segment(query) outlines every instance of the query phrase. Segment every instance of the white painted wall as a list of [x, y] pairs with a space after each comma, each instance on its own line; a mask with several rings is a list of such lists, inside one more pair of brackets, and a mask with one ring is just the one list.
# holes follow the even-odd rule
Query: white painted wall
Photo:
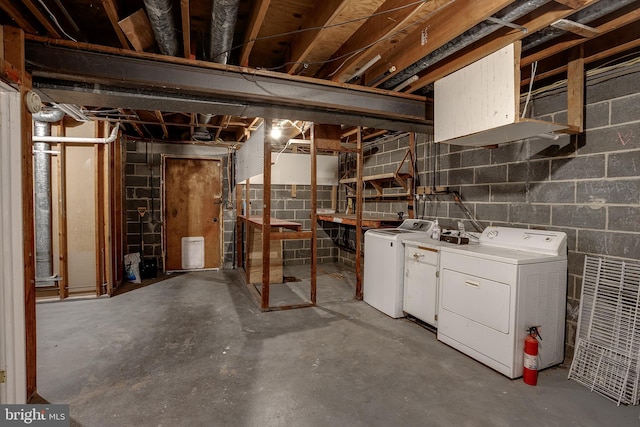
[[7, 371], [7, 381], [0, 384], [0, 404], [26, 404], [26, 359], [24, 295], [23, 247], [22, 194], [21, 178], [22, 174], [20, 118], [21, 100], [19, 92], [0, 82], [0, 256], [0, 370]]

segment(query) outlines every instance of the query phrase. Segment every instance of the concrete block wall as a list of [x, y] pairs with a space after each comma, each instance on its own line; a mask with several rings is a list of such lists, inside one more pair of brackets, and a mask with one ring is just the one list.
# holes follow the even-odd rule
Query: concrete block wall
[[[572, 359], [579, 309], [584, 259], [586, 255], [640, 262], [640, 66], [588, 78], [585, 95], [585, 132], [579, 135], [563, 136], [556, 140], [537, 138], [502, 145], [494, 149], [463, 147], [443, 144], [438, 146], [437, 169], [429, 169], [430, 159], [420, 166], [420, 179], [427, 183], [435, 177], [437, 182], [459, 192], [467, 209], [483, 226], [492, 225], [559, 230], [568, 234], [568, 293], [566, 335], [566, 359]], [[453, 200], [451, 195], [430, 196], [424, 203], [424, 217], [438, 217], [442, 225], [455, 227], [457, 220], [463, 220], [468, 230], [473, 229], [464, 212]], [[532, 98], [533, 117], [566, 124], [566, 91], [562, 89]]]
[[[311, 210], [311, 185], [296, 185], [295, 197], [293, 197], [293, 187], [289, 185], [272, 185], [271, 194], [271, 217], [302, 223], [302, 230], [311, 230], [310, 214]], [[332, 240], [337, 234], [337, 228], [334, 224], [320, 223], [317, 229], [317, 263], [334, 262], [338, 259], [338, 248], [334, 245]], [[301, 240], [283, 240], [283, 265], [298, 265], [311, 264], [311, 242], [308, 238]], [[262, 215], [263, 189], [262, 185], [250, 185], [250, 215]], [[332, 186], [317, 186], [318, 209], [331, 208]]]
[[[363, 177], [395, 172], [406, 154], [409, 146], [409, 135], [404, 133], [397, 136], [388, 137], [381, 140], [363, 145], [364, 160], [363, 165]], [[398, 218], [398, 214], [402, 212], [405, 218], [410, 218], [409, 205], [407, 201], [397, 200], [395, 201], [365, 201], [363, 208], [363, 215], [379, 216], [393, 218]], [[354, 154], [342, 154], [340, 168], [340, 177], [348, 171], [352, 171], [349, 176], [355, 177], [356, 160]], [[339, 249], [339, 261], [346, 265], [355, 266], [355, 252]], [[339, 212], [345, 212], [347, 207], [346, 187], [342, 184], [339, 190]], [[427, 137], [423, 135], [416, 135], [416, 156], [422, 148]], [[383, 190], [386, 194], [401, 193], [405, 190], [400, 187], [390, 187]], [[409, 157], [402, 166], [401, 172], [408, 172], [410, 161]], [[375, 194], [374, 190], [368, 186], [363, 194]]]

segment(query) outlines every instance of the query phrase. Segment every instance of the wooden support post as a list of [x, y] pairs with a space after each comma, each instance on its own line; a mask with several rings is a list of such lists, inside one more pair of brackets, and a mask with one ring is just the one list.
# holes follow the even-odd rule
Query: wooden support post
[[314, 133], [312, 132], [312, 137], [310, 143], [310, 156], [311, 198], [311, 211], [310, 215], [311, 223], [311, 244], [310, 291], [310, 300], [311, 304], [315, 305], [317, 296], [316, 289], [317, 261], [317, 208], [318, 204], [317, 195], [317, 153]]
[[[58, 193], [59, 227], [59, 267], [60, 281], [58, 282], [59, 290], [59, 296], [61, 300], [68, 297], [68, 265], [67, 242], [67, 229], [66, 206], [66, 145], [62, 143], [58, 145], [58, 154], [57, 158], [58, 166], [58, 180], [59, 184]], [[61, 126], [61, 130], [65, 129]]]
[[[245, 214], [242, 211], [242, 184], [235, 184], [235, 193], [236, 198], [235, 209], [236, 213], [235, 224], [236, 234], [235, 232], [236, 256], [236, 267], [241, 268], [243, 267], [242, 238], [242, 221], [240, 215]], [[228, 179], [232, 179], [229, 176]]]
[[570, 127], [571, 133], [581, 133], [584, 128], [584, 119], [583, 115], [584, 105], [584, 91], [585, 83], [584, 60], [584, 54], [583, 45], [580, 46], [571, 51], [567, 71], [567, 123]]
[[362, 266], [362, 256], [361, 252], [362, 236], [363, 236], [362, 229], [363, 192], [363, 161], [362, 138], [361, 127], [358, 127], [357, 136], [356, 158], [357, 156], [356, 177], [356, 246], [355, 262], [356, 274], [356, 298], [362, 301], [363, 295]]
[[[23, 257], [24, 267], [26, 354], [27, 400], [34, 396], [36, 392], [37, 369], [36, 312], [35, 283], [35, 254], [33, 161], [32, 144], [32, 117], [23, 100], [21, 104], [22, 164], [22, 193], [23, 197], [22, 214], [24, 227], [23, 236]], [[4, 59], [16, 73], [22, 101], [26, 93], [32, 89], [31, 75], [26, 72], [25, 65], [25, 39], [23, 30], [14, 27], [2, 26]]]
[[270, 267], [270, 245], [271, 201], [271, 140], [272, 118], [264, 118], [264, 152], [263, 175], [263, 210], [262, 214], [263, 218], [262, 231], [262, 278], [261, 307], [264, 311], [269, 308]]
[[407, 202], [408, 206], [408, 218], [415, 218], [415, 202], [414, 193], [415, 171], [415, 160], [416, 136], [414, 132], [410, 132], [409, 135], [409, 152], [410, 166], [409, 164], [410, 177], [407, 181], [408, 186], [407, 191], [409, 195], [409, 198]]
[[[105, 208], [104, 199], [104, 144], [94, 144], [95, 178], [95, 246], [96, 274], [95, 278], [96, 296], [101, 296], [104, 292], [102, 288], [105, 278], [105, 240], [104, 229], [105, 217], [104, 212]], [[141, 257], [145, 256], [141, 252]], [[103, 132], [97, 132], [100, 134]]]

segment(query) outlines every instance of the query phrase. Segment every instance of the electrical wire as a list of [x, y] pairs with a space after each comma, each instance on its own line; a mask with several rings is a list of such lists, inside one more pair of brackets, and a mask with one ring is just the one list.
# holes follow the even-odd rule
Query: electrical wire
[[43, 0], [38, 0], [38, 1], [46, 11], [49, 15], [49, 16], [56, 25], [61, 32], [71, 40], [77, 43], [78, 41], [67, 33], [62, 27], [57, 19], [51, 11], [44, 2]]
[[[381, 42], [406, 32], [410, 29], [420, 24], [442, 9], [456, 0], [450, 0], [445, 4], [413, 23], [377, 40], [357, 49], [334, 58], [320, 61], [303, 61], [299, 62], [291, 61], [276, 67], [266, 68], [261, 69], [268, 71], [275, 71], [291, 65], [322, 65], [347, 58], [338, 68], [342, 68], [347, 61], [353, 56], [372, 47]], [[252, 39], [246, 42], [233, 47], [227, 51], [222, 53], [230, 52], [247, 44], [267, 39], [276, 38], [308, 31], [315, 31], [344, 25], [382, 15], [416, 5], [429, 0], [422, 0], [382, 12], [372, 14], [367, 16], [330, 25], [306, 28]]]
[[538, 62], [534, 61], [531, 65], [531, 75], [529, 85], [529, 89], [523, 109], [521, 117], [525, 118], [526, 113], [527, 109], [531, 96], [531, 94], [535, 77], [537, 69]]

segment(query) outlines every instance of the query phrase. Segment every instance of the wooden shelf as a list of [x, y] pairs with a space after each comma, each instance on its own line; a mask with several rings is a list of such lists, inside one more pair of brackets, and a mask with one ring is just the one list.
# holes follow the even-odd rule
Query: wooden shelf
[[[362, 220], [362, 227], [373, 228], [396, 227], [404, 220], [391, 217], [381, 217], [367, 216], [363, 215]], [[352, 226], [356, 226], [356, 216], [349, 214], [318, 214], [317, 217], [318, 220], [330, 222]]]

